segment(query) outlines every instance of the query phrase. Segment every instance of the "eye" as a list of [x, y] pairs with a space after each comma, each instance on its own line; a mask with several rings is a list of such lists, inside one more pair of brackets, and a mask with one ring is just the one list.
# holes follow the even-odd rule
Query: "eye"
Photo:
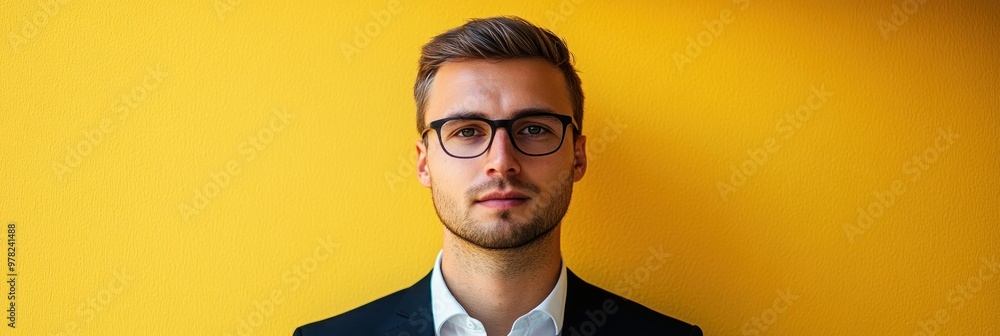
[[481, 132], [474, 128], [464, 128], [459, 130], [455, 133], [460, 137], [472, 137], [476, 136]]
[[524, 127], [520, 133], [524, 134], [535, 135], [539, 135], [549, 131], [545, 128], [545, 127], [537, 125], [531, 125]]

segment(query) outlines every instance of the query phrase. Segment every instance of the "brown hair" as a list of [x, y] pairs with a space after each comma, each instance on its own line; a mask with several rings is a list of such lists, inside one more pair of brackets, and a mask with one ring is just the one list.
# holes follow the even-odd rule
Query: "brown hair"
[[573, 114], [579, 128], [574, 134], [578, 137], [582, 129], [584, 96], [581, 85], [581, 81], [573, 65], [572, 56], [563, 40], [547, 29], [541, 28], [521, 18], [512, 16], [473, 19], [462, 25], [436, 36], [429, 42], [423, 46], [414, 89], [414, 97], [417, 107], [417, 130], [422, 133], [425, 128], [425, 109], [430, 88], [438, 69], [446, 62], [473, 59], [499, 60], [537, 57], [547, 61], [560, 69], [564, 76], [570, 95]]

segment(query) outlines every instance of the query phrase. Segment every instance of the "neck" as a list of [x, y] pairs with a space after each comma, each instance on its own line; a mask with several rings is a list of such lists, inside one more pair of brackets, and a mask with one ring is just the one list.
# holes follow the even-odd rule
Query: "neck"
[[508, 334], [515, 320], [540, 304], [554, 288], [561, 272], [562, 263], [560, 251], [560, 225], [546, 235], [527, 245], [512, 249], [494, 250], [484, 249], [466, 242], [445, 229], [441, 271], [449, 290], [470, 316], [483, 323], [489, 335], [504, 335]]

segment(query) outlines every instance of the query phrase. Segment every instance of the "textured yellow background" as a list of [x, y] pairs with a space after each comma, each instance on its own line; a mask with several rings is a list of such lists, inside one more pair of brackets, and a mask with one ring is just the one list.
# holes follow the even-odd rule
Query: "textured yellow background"
[[998, 4], [994, 1], [829, 1], [811, 4], [794, 1], [513, 1], [496, 3], [383, 1], [293, 4], [244, 0], [95, 3], [82, 1], [32, 0], [0, 3], [0, 131], [0, 219], [18, 226], [17, 326], [2, 335], [287, 335], [298, 325], [334, 315], [413, 283], [429, 271], [440, 245], [441, 230], [427, 191], [415, 181], [412, 87], [419, 47], [434, 35], [473, 17], [515, 13], [563, 35], [575, 55], [587, 95], [585, 133], [589, 135], [590, 169], [579, 185], [564, 225], [564, 260], [582, 277], [673, 316], [701, 325], [708, 335], [1000, 335], [1000, 293], [998, 87]]

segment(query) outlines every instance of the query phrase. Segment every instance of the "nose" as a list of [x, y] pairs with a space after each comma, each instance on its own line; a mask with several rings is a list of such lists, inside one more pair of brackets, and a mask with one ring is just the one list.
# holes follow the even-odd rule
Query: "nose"
[[496, 129], [492, 143], [484, 156], [488, 160], [484, 168], [487, 176], [492, 177], [499, 177], [517, 175], [520, 171], [520, 165], [518, 159], [519, 153], [510, 140], [509, 133], [505, 127]]

